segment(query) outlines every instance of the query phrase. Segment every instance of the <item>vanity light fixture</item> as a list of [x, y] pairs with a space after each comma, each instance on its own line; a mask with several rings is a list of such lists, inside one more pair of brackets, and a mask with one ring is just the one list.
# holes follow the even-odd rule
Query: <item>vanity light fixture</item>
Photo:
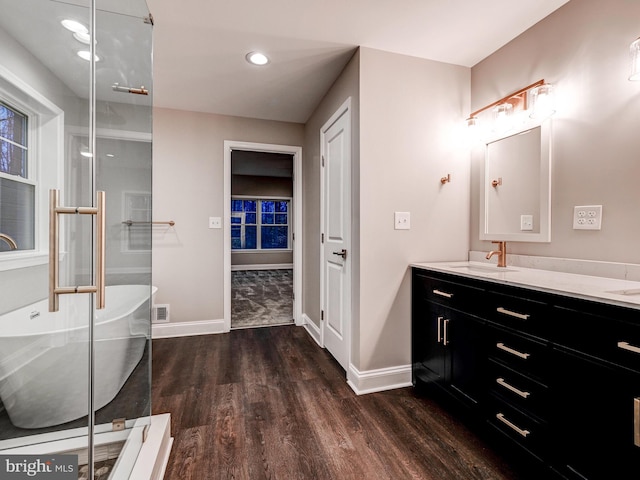
[[530, 103], [529, 108], [530, 114], [530, 118], [537, 119], [546, 119], [555, 113], [554, 90], [553, 85], [545, 83], [530, 90]]
[[[552, 102], [553, 85], [545, 83], [544, 78], [533, 83], [477, 110], [469, 114], [466, 122], [468, 127], [475, 127], [479, 124], [478, 116], [482, 113], [488, 110], [493, 110], [494, 121], [499, 123], [494, 125], [494, 129], [503, 132], [510, 127], [513, 116], [517, 113], [523, 112], [532, 107], [532, 98], [535, 92], [536, 102], [541, 102], [543, 96], [546, 103], [552, 106], [545, 109], [548, 112], [554, 113]], [[539, 117], [537, 113], [531, 113], [532, 118], [538, 118], [543, 118], [541, 112]], [[638, 44], [640, 57], [640, 38]]]
[[249, 53], [245, 56], [246, 60], [251, 64], [259, 66], [265, 65], [269, 62], [269, 58], [264, 54], [260, 52], [254, 51]]
[[628, 79], [631, 81], [640, 81], [640, 37], [633, 41], [630, 45], [631, 68], [630, 75]]
[[505, 132], [509, 130], [513, 127], [513, 120], [514, 108], [511, 103], [506, 102], [498, 105], [493, 109], [494, 126], [494, 130], [500, 133]]
[[452, 175], [448, 174], [444, 177], [441, 177], [440, 181], [443, 185], [451, 181], [451, 176]]

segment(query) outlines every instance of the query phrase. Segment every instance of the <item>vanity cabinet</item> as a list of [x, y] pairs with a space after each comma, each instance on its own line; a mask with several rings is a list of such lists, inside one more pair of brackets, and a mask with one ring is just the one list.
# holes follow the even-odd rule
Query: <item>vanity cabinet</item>
[[482, 425], [503, 441], [525, 452], [560, 478], [597, 480], [640, 478], [640, 310], [486, 280], [414, 267], [412, 289], [412, 350], [413, 382], [416, 387], [436, 387], [435, 391], [466, 407], [475, 423]]
[[413, 364], [412, 373], [414, 385], [425, 385], [434, 386], [466, 406], [472, 408], [478, 404], [477, 398], [481, 381], [480, 372], [480, 360], [484, 355], [482, 344], [477, 342], [477, 336], [483, 332], [480, 320], [465, 312], [479, 300], [482, 290], [452, 282], [435, 279], [418, 273], [414, 276], [413, 287], [413, 306], [412, 339]]
[[596, 303], [573, 300], [555, 307], [558, 325], [557, 340], [553, 354], [556, 378], [554, 384], [556, 402], [557, 448], [562, 454], [562, 467], [569, 478], [608, 479], [640, 478], [640, 312], [611, 306], [605, 307]]

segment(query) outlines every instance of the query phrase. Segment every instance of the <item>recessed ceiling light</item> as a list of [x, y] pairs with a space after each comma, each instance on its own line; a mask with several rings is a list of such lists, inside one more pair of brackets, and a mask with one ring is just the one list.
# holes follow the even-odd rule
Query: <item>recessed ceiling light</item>
[[[78, 51], [77, 54], [79, 57], [87, 61], [90, 61], [91, 57], [91, 53], [90, 52], [86, 50], [81, 50], [83, 51]], [[94, 58], [96, 62], [100, 61], [100, 58], [96, 55], [94, 55]]]
[[248, 62], [255, 65], [259, 65], [259, 66], [267, 64], [269, 61], [268, 57], [262, 53], [258, 52], [250, 52], [245, 57]]
[[61, 21], [62, 26], [68, 30], [75, 33], [88, 33], [88, 29], [81, 23], [77, 21], [69, 19], [65, 19]]
[[73, 37], [80, 42], [84, 44], [89, 45], [90, 43], [90, 36], [88, 32], [73, 32]]
[[92, 158], [93, 156], [93, 154], [87, 150], [81, 150], [80, 152], [81, 156], [85, 157], [86, 158]]

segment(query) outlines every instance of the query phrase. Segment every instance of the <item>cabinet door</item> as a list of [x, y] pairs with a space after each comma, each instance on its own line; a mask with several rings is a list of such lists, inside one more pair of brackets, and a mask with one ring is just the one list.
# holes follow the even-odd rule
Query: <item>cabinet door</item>
[[440, 306], [423, 300], [419, 302], [418, 308], [414, 309], [414, 316], [412, 324], [413, 364], [414, 381], [419, 380], [426, 383], [434, 383], [442, 387], [446, 381], [446, 374], [447, 348], [444, 342], [444, 330], [449, 320], [446, 314], [446, 310]]
[[458, 312], [451, 312], [451, 317], [446, 329], [446, 346], [448, 350], [449, 362], [445, 363], [446, 371], [446, 377], [451, 387], [464, 403], [472, 407], [478, 404], [482, 383], [482, 373], [485, 368], [486, 350], [486, 343], [483, 325], [468, 315]]
[[590, 480], [637, 478], [629, 476], [631, 472], [636, 472], [640, 463], [639, 413], [640, 391], [640, 375], [636, 372], [569, 353], [556, 352], [554, 356], [558, 374], [553, 386], [556, 392], [557, 404], [557, 425], [562, 425], [556, 436], [558, 442], [556, 450], [569, 475]]

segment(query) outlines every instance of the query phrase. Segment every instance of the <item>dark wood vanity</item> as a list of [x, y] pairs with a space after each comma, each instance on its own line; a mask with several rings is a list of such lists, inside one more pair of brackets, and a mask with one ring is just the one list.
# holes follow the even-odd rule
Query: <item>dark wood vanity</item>
[[462, 418], [471, 421], [513, 450], [523, 453], [551, 474], [568, 479], [640, 479], [640, 310], [602, 301], [582, 298], [458, 274], [414, 267], [412, 271], [412, 380], [415, 387], [445, 400], [463, 414]]

